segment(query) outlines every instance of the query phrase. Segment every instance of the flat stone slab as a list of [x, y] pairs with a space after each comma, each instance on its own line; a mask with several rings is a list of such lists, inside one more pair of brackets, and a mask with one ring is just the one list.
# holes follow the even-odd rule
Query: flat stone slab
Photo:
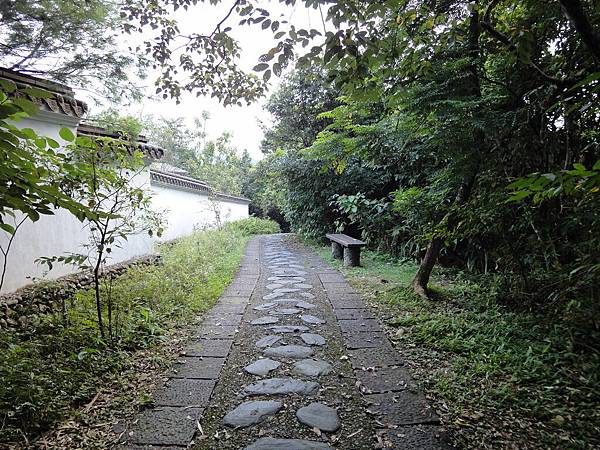
[[225, 314], [221, 313], [219, 314], [211, 314], [207, 315], [204, 319], [203, 324], [208, 325], [214, 325], [218, 326], [222, 325], [231, 326], [236, 326], [236, 328], [240, 324], [242, 319], [242, 315], [232, 314]]
[[310, 300], [315, 298], [315, 295], [308, 292], [300, 292], [296, 295], [298, 295], [307, 299]]
[[265, 395], [284, 395], [288, 394], [311, 395], [316, 394], [319, 389], [320, 385], [315, 382], [304, 381], [291, 378], [269, 378], [246, 386], [242, 392], [242, 396]]
[[339, 283], [346, 282], [345, 278], [340, 274], [338, 273], [321, 273], [323, 274], [319, 274], [319, 276], [320, 280], [324, 283]]
[[226, 357], [228, 354], [234, 340], [224, 339], [206, 339], [200, 340], [192, 341], [188, 347], [181, 353], [184, 355], [194, 357]]
[[285, 285], [277, 283], [270, 283], [270, 284], [265, 285], [266, 289], [272, 290], [276, 289], [281, 288]]
[[313, 287], [313, 285], [312, 284], [304, 283], [299, 283], [292, 285], [296, 288], [305, 289], [312, 289]]
[[294, 305], [300, 301], [299, 299], [289, 298], [280, 298], [273, 300], [273, 301], [280, 304], [293, 303]]
[[376, 348], [389, 346], [389, 342], [387, 338], [384, 333], [378, 332], [363, 332], [365, 333], [345, 334], [344, 339], [347, 348], [351, 349]]
[[327, 293], [342, 293], [347, 294], [345, 293], [352, 294], [357, 292], [346, 282], [324, 282], [323, 284], [324, 288]]
[[320, 403], [315, 402], [301, 408], [296, 412], [296, 416], [299, 421], [300, 422], [312, 428], [317, 428], [322, 431], [329, 432], [334, 432], [340, 428], [341, 424], [337, 411], [330, 407]]
[[315, 359], [309, 358], [311, 359], [304, 359], [293, 364], [293, 371], [302, 375], [312, 377], [316, 377], [329, 374], [332, 370], [332, 365], [326, 361]]
[[381, 331], [381, 327], [378, 321], [374, 319], [361, 319], [357, 320], [338, 320], [341, 329], [343, 333], [350, 333], [363, 332], [367, 331], [370, 332], [374, 332]]
[[283, 292], [274, 292], [270, 294], [268, 294], [263, 296], [262, 299], [267, 301], [272, 300], [285, 295], [285, 293]]
[[403, 361], [399, 354], [391, 348], [387, 347], [383, 347], [374, 351], [371, 349], [357, 349], [349, 350], [348, 353], [349, 359], [353, 368], [357, 369], [371, 367], [386, 367], [390, 366], [403, 365]]
[[368, 309], [362, 308], [356, 309], [338, 309], [334, 312], [338, 320], [354, 320], [371, 319], [375, 317], [372, 314]]
[[309, 328], [305, 326], [301, 325], [280, 325], [276, 326], [271, 326], [267, 327], [267, 329], [273, 332], [278, 333], [291, 333], [307, 331], [309, 330]]
[[299, 283], [304, 282], [307, 280], [305, 278], [301, 277], [292, 276], [288, 277], [276, 276], [272, 276], [267, 278], [268, 281], [273, 281], [282, 284]]
[[238, 326], [218, 325], [202, 325], [197, 333], [197, 338], [227, 339], [233, 338], [238, 331]]
[[271, 346], [283, 338], [281, 336], [273, 335], [268, 335], [258, 340], [255, 344], [255, 346], [259, 348], [265, 348]]
[[303, 322], [310, 324], [325, 324], [326, 322], [325, 320], [315, 316], [305, 314], [307, 315], [301, 315], [300, 317]]
[[277, 306], [277, 303], [271, 302], [267, 303], [264, 303], [257, 306], [253, 307], [254, 310], [259, 311], [265, 311], [273, 308]]
[[423, 394], [406, 390], [401, 392], [365, 395], [364, 398], [370, 405], [368, 409], [370, 413], [382, 416], [379, 420], [385, 423], [391, 423], [395, 425], [406, 425], [432, 423], [439, 423], [439, 418], [436, 414]]
[[304, 343], [308, 345], [315, 346], [321, 346], [325, 345], [326, 341], [324, 337], [318, 334], [312, 333], [302, 333], [300, 336]]
[[277, 401], [249, 401], [241, 404], [225, 416], [223, 420], [225, 425], [236, 428], [244, 428], [261, 422], [268, 416], [276, 414], [282, 408], [282, 403]]
[[269, 312], [270, 315], [290, 315], [297, 314], [301, 312], [301, 310], [296, 308], [277, 308], [270, 311]]
[[305, 301], [300, 301], [295, 304], [295, 306], [298, 308], [307, 309], [311, 309], [316, 308], [316, 305], [313, 304]]
[[187, 446], [192, 439], [197, 428], [196, 422], [203, 410], [199, 408], [158, 407], [151, 409], [144, 410], [138, 417], [140, 418], [130, 428], [127, 438], [129, 443], [137, 444], [158, 445], [182, 445]]
[[267, 437], [265, 438], [261, 438], [245, 448], [244, 450], [334, 450], [328, 444], [321, 442], [299, 439], [278, 439]]
[[194, 357], [190, 357], [181, 360], [181, 361], [174, 364], [172, 368], [173, 373], [172, 376], [176, 378], [214, 379], [218, 378], [226, 358], [218, 358], [206, 357], [200, 358]]
[[356, 378], [361, 382], [361, 391], [364, 393], [381, 393], [395, 391], [402, 391], [411, 388], [416, 388], [415, 384], [407, 370], [400, 367], [390, 367], [373, 370], [363, 371], [361, 370], [355, 371]]
[[277, 361], [274, 361], [268, 358], [263, 358], [265, 359], [260, 359], [249, 365], [244, 368], [245, 371], [249, 373], [254, 375], [263, 376], [268, 375], [268, 373], [280, 367], [281, 363]]
[[309, 347], [296, 345], [287, 345], [283, 346], [280, 346], [268, 348], [264, 351], [264, 354], [269, 357], [279, 357], [297, 359], [301, 359], [309, 357], [313, 354], [313, 349]]
[[383, 437], [383, 440], [388, 442], [392, 445], [386, 448], [392, 450], [448, 450], [452, 448], [447, 443], [447, 438], [445, 434], [439, 426], [431, 425], [415, 425], [411, 426], [404, 426], [394, 430], [381, 431], [379, 434]]
[[252, 320], [251, 323], [253, 325], [266, 325], [273, 324], [279, 322], [279, 318], [271, 316], [265, 316], [257, 319]]
[[188, 407], [192, 406], [197, 407], [206, 406], [215, 384], [215, 380], [193, 379], [170, 379], [166, 387], [157, 390], [154, 394], [154, 404], [158, 406], [177, 406]]

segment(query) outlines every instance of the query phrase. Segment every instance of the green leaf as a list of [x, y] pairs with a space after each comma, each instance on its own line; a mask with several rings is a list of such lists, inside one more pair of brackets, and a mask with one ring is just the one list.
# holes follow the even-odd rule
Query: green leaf
[[68, 128], [64, 127], [60, 129], [59, 134], [62, 139], [66, 141], [71, 142], [75, 140], [75, 136], [71, 130]]
[[13, 234], [15, 233], [15, 228], [12, 226], [8, 224], [4, 223], [0, 223], [0, 229], [1, 229], [7, 232], [12, 235]]
[[263, 63], [261, 63], [257, 65], [253, 68], [253, 70], [258, 72], [263, 71], [269, 68], [269, 64]]

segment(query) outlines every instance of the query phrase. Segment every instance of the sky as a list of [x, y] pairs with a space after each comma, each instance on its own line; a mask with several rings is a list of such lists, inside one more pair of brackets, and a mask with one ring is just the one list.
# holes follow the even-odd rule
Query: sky
[[[121, 109], [121, 113], [141, 117], [147, 115], [170, 118], [182, 116], [192, 126], [194, 118], [200, 117], [203, 111], [207, 111], [211, 114], [206, 129], [209, 139], [217, 137], [227, 131], [233, 133], [232, 141], [239, 151], [246, 149], [255, 161], [263, 157], [260, 147], [263, 133], [259, 123], [270, 124], [271, 118], [268, 112], [263, 109], [266, 97], [249, 106], [238, 107], [234, 106], [223, 107], [216, 99], [198, 97], [190, 93], [184, 93], [179, 104], [171, 99], [144, 100], [142, 104], [128, 106]], [[239, 18], [234, 13], [224, 25], [232, 27], [232, 33], [239, 42], [242, 50], [242, 55], [238, 65], [248, 71], [257, 64], [259, 56], [273, 47], [274, 40], [270, 30], [262, 30], [259, 25], [251, 26], [239, 26]], [[200, 3], [186, 12], [182, 10], [176, 16], [182, 34], [210, 32], [225, 15], [231, 6], [231, 1], [225, 1], [215, 7], [205, 3]], [[301, 2], [296, 8], [280, 5], [278, 1], [265, 1], [264, 3], [271, 13], [272, 18], [283, 18], [291, 22], [297, 27], [317, 27], [322, 23], [318, 10], [306, 9]], [[157, 74], [149, 73], [145, 82], [148, 94], [152, 95], [155, 89], [152, 84]], [[126, 46], [136, 43], [140, 35], [126, 36], [122, 44]], [[274, 92], [280, 80], [273, 76], [271, 80], [270, 92]]]

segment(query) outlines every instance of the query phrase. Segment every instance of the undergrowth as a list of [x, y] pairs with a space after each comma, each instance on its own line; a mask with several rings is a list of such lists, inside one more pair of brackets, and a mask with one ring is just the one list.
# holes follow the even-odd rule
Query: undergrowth
[[[346, 269], [330, 258], [328, 249], [319, 248], [321, 255], [342, 270], [365, 296], [387, 310], [387, 323], [399, 347], [415, 346], [442, 354], [451, 369], [437, 371], [428, 389], [438, 401], [448, 407], [449, 413], [446, 418], [455, 426], [455, 441], [462, 448], [600, 448], [600, 331], [589, 325], [598, 311], [576, 309], [587, 302], [573, 302], [559, 310], [551, 307], [527, 309], [522, 305], [512, 308], [497, 299], [496, 288], [499, 281], [492, 276], [475, 276], [448, 269], [437, 269], [433, 281], [433, 300], [424, 300], [407, 287], [416, 270], [415, 264], [368, 251], [363, 252], [363, 267]], [[461, 433], [462, 428], [488, 428], [482, 431]], [[415, 364], [426, 363], [417, 359]]]
[[190, 236], [160, 247], [161, 263], [155, 266], [133, 266], [121, 277], [104, 283], [105, 294], [113, 304], [112, 320], [115, 333], [109, 342], [100, 339], [95, 319], [94, 295], [91, 290], [79, 291], [68, 303], [67, 315], [57, 312], [42, 317], [38, 325], [21, 332], [0, 330], [0, 445], [5, 444], [30, 441], [57, 421], [77, 414], [77, 407], [84, 405], [105, 385], [119, 385], [133, 365], [136, 351], [155, 346], [168, 338], [170, 332], [193, 322], [199, 314], [209, 309], [232, 279], [238, 268], [246, 243], [251, 235], [277, 231], [277, 226], [269, 221], [251, 218], [224, 225], [220, 230], [199, 231]]

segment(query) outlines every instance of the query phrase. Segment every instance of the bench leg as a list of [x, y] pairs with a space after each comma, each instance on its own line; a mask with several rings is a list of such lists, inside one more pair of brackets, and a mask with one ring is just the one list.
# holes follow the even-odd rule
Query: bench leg
[[344, 266], [349, 267], [353, 267], [360, 266], [360, 257], [361, 247], [345, 247], [343, 252]]
[[332, 241], [331, 244], [331, 251], [332, 257], [338, 259], [342, 259], [343, 257], [343, 247], [338, 243]]

